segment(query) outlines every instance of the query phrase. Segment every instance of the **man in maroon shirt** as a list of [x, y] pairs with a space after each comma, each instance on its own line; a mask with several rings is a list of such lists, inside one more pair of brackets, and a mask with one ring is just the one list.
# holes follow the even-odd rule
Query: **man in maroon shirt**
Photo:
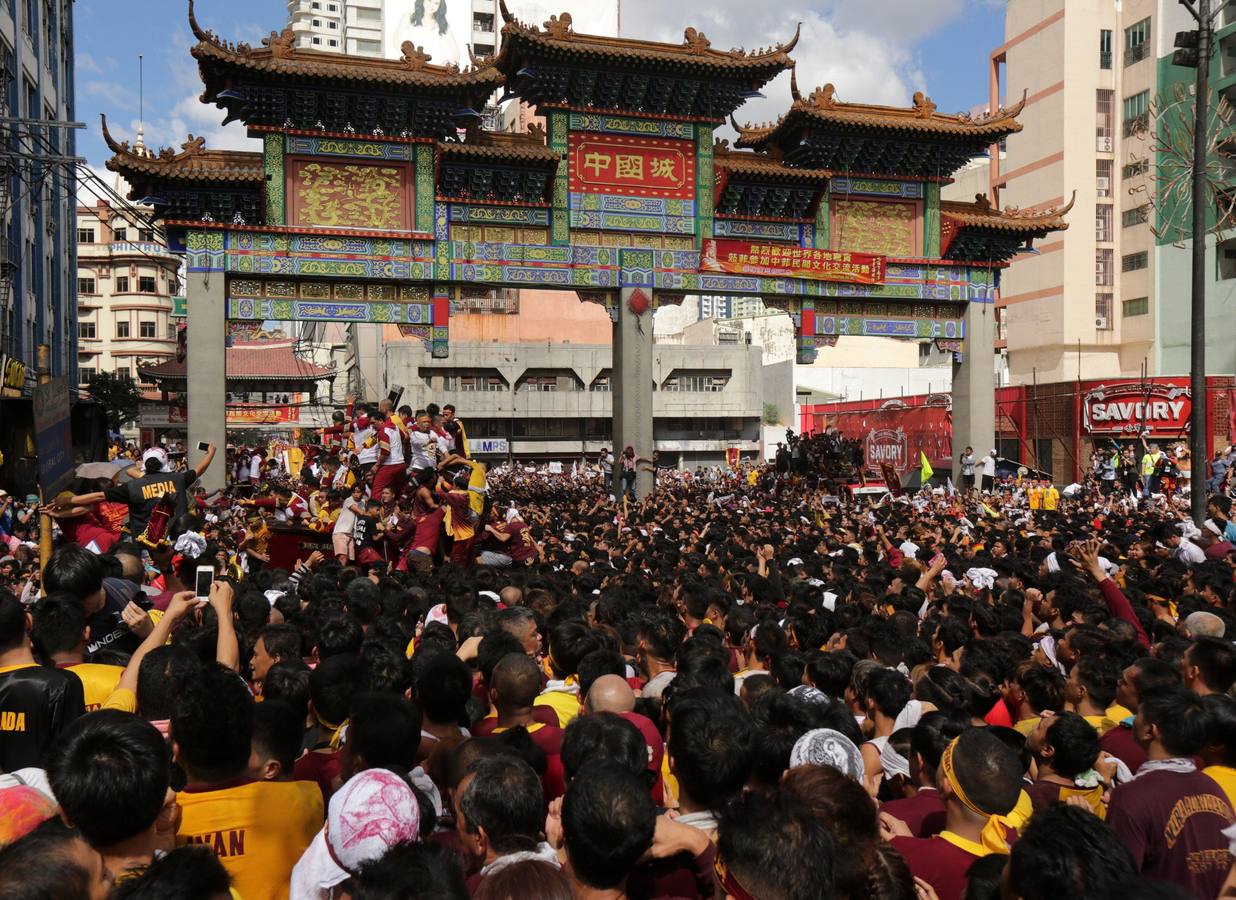
[[1107, 821], [1130, 852], [1136, 869], [1143, 877], [1173, 882], [1198, 898], [1217, 897], [1233, 860], [1222, 830], [1236, 821], [1225, 794], [1219, 785], [1196, 768], [1193, 759], [1207, 740], [1207, 716], [1199, 697], [1181, 686], [1157, 691], [1142, 697], [1134, 725], [1134, 735], [1149, 757], [1133, 781], [1120, 785], [1112, 792]]
[[[1175, 666], [1151, 656], [1138, 659], [1123, 670], [1117, 682], [1116, 703], [1134, 712], [1138, 709], [1141, 696], [1162, 689], [1181, 685], [1181, 675]], [[1146, 751], [1136, 742], [1131, 721], [1119, 723], [1100, 738], [1101, 751], [1121, 760], [1134, 774], [1146, 760]]]
[[546, 755], [547, 766], [543, 781], [546, 804], [564, 794], [561, 754], [563, 732], [559, 727], [536, 721], [533, 714], [534, 702], [541, 689], [541, 672], [536, 663], [524, 653], [506, 655], [495, 667], [491, 676], [490, 700], [497, 713], [496, 723], [489, 733], [499, 734], [511, 728], [524, 727], [531, 739]]
[[1109, 827], [1087, 810], [1063, 804], [1057, 804], [1036, 813], [1012, 847], [1010, 858], [1002, 877], [1002, 895], [1010, 900], [1055, 900], [1119, 896], [1113, 889], [1136, 876], [1129, 853]]
[[936, 785], [938, 768], [943, 752], [951, 741], [961, 733], [962, 726], [943, 712], [931, 712], [924, 715], [914, 727], [911, 739], [910, 776], [917, 789], [913, 796], [892, 800], [882, 804], [881, 810], [906, 823], [914, 837], [920, 838], [931, 837], [945, 828], [945, 806]]
[[904, 823], [885, 813], [881, 814], [881, 830], [906, 860], [914, 876], [928, 882], [941, 900], [961, 900], [965, 893], [967, 871], [976, 860], [993, 852], [1007, 852], [996, 848], [990, 836], [992, 818], [1008, 814], [1016, 804], [1020, 793], [1023, 769], [1016, 753], [986, 728], [970, 728], [954, 740], [943, 753], [939, 769], [938, 785], [945, 804], [945, 828], [938, 835], [928, 838], [914, 838]]

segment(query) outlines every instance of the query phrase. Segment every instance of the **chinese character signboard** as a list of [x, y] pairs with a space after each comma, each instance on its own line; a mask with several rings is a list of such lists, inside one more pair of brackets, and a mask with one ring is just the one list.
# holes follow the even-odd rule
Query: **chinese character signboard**
[[689, 141], [593, 134], [571, 133], [569, 140], [570, 166], [569, 190], [573, 192], [610, 194], [637, 197], [692, 199], [695, 193], [695, 145]]
[[700, 271], [781, 277], [794, 277], [812, 280], [833, 281], [867, 284], [881, 284], [884, 280], [885, 258], [881, 256], [770, 244], [758, 244], [741, 241], [705, 239], [700, 260]]
[[[226, 407], [226, 421], [228, 425], [248, 426], [259, 425], [274, 425], [296, 423], [300, 421], [300, 407], [296, 405], [280, 405], [229, 403]], [[186, 407], [154, 402], [140, 404], [140, 423], [143, 428], [185, 428], [188, 423]], [[290, 395], [296, 399], [300, 395]]]

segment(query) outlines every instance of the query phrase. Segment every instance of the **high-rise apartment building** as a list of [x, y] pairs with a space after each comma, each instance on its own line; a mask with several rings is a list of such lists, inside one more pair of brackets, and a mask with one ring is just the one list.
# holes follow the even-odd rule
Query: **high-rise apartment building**
[[90, 383], [98, 372], [111, 372], [126, 380], [134, 380], [140, 366], [174, 359], [177, 349], [177, 326], [173, 320], [175, 298], [180, 292], [180, 257], [168, 250], [163, 234], [131, 211], [118, 210], [101, 199], [95, 206], [77, 206], [77, 300], [78, 376], [82, 387]]
[[[1189, 249], [1171, 223], [1189, 216], [1168, 188], [1172, 153], [1156, 135], [1172, 130], [1191, 115], [1194, 70], [1171, 65], [1175, 33], [1197, 27], [1187, 11], [1174, 0], [1008, 0], [1004, 44], [991, 54], [991, 104], [1027, 98], [1020, 118], [1025, 130], [1008, 138], [1006, 152], [991, 162], [991, 187], [1001, 205], [1029, 210], [1073, 203], [1067, 231], [1018, 259], [1003, 273], [999, 336], [1005, 341], [1009, 379], [1016, 384], [1125, 376], [1186, 373], [1189, 365]], [[1224, 246], [1208, 268], [1211, 299], [1208, 312], [1209, 372], [1236, 370], [1236, 290], [1236, 246], [1227, 265]], [[1212, 67], [1212, 103], [1236, 90], [1236, 4], [1223, 9]]]
[[72, 158], [75, 154], [75, 133], [65, 126], [74, 120], [73, 0], [0, 0], [0, 115], [8, 120], [3, 126], [7, 155], [0, 183], [0, 209], [5, 210], [4, 239], [0, 239], [0, 353], [26, 365], [28, 392], [36, 369], [36, 347], [42, 343], [51, 346], [51, 374], [76, 379], [75, 243], [72, 229], [74, 202]]
[[453, 62], [463, 66], [469, 63], [468, 46], [477, 57], [489, 56], [496, 52], [500, 27], [498, 0], [439, 0], [419, 3], [425, 23], [412, 23], [419, 4], [414, 0], [288, 0], [289, 25], [295, 36], [295, 47], [373, 57], [398, 57], [400, 44], [405, 36], [430, 54], [433, 62]]

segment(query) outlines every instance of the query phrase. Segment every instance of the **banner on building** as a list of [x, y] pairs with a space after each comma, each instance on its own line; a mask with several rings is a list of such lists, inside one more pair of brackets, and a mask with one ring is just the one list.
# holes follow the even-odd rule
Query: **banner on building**
[[24, 387], [26, 372], [26, 367], [21, 361], [3, 354], [0, 358], [0, 397], [20, 397]]
[[827, 417], [827, 423], [845, 437], [862, 440], [864, 465], [868, 469], [887, 474], [885, 467], [890, 467], [899, 475], [918, 464], [920, 450], [932, 463], [943, 463], [946, 468], [951, 460], [951, 412], [946, 406], [926, 406], [911, 408], [894, 400], [882, 408], [831, 413]]
[[884, 282], [885, 257], [857, 253], [732, 240], [704, 239], [700, 260], [700, 271], [776, 277], [793, 277], [811, 280], [871, 284], [879, 284]]
[[1132, 380], [1097, 383], [1089, 387], [1083, 395], [1082, 420], [1085, 431], [1092, 434], [1119, 435], [1145, 434], [1151, 437], [1175, 438], [1188, 432], [1192, 408], [1190, 387], [1186, 377], [1151, 381]]
[[[277, 405], [233, 403], [226, 406], [226, 425], [248, 426], [298, 423], [300, 419], [300, 407], [295, 405]], [[139, 421], [142, 428], [185, 428], [188, 424], [187, 408], [182, 406], [152, 402], [145, 402], [140, 405]]]

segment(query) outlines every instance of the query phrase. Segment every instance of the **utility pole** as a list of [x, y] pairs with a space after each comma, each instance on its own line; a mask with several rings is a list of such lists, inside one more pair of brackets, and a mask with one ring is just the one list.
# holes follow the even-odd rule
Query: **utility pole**
[[[1196, 66], [1192, 177], [1191, 377], [1190, 451], [1192, 472], [1191, 487], [1191, 515], [1199, 527], [1206, 518], [1205, 468], [1209, 458], [1206, 394], [1205, 345], [1206, 274], [1207, 194], [1206, 171], [1209, 141], [1209, 68], [1214, 36], [1211, 0], [1179, 0], [1198, 22], [1198, 31], [1177, 33], [1175, 44], [1178, 48], [1173, 57], [1173, 65]], [[1220, 0], [1220, 8], [1226, 4]]]
[[[45, 511], [47, 506], [54, 498], [44, 497], [41, 484], [39, 490], [40, 505], [39, 518], [39, 561], [40, 575], [45, 568], [52, 553], [53, 535], [53, 525], [51, 516]], [[39, 385], [48, 384], [51, 380], [51, 346], [41, 342], [36, 348], [37, 381]]]

